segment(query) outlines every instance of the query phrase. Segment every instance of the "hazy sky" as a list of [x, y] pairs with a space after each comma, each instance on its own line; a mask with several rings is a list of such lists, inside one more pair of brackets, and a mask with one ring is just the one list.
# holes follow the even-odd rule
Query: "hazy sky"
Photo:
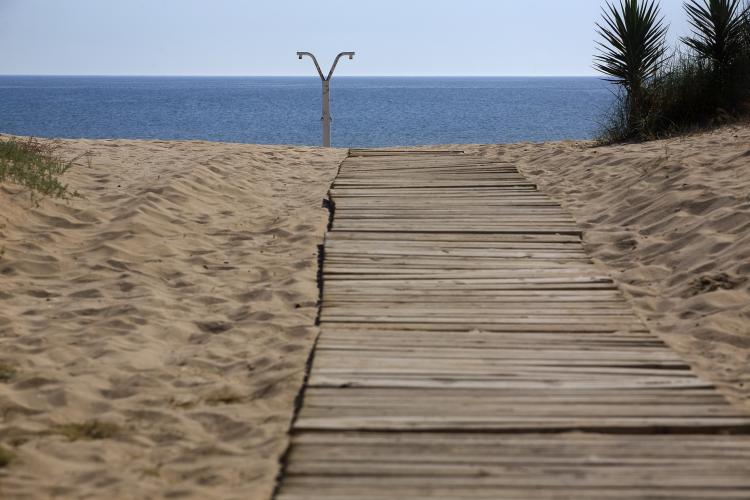
[[[310, 75], [313, 70], [310, 61], [299, 62], [294, 55], [299, 49], [317, 53], [326, 69], [338, 51], [356, 50], [356, 60], [342, 62], [338, 75], [592, 75], [591, 59], [594, 48], [594, 23], [600, 17], [603, 0], [105, 0], [0, 0], [0, 74], [174, 75]], [[661, 0], [663, 13], [671, 26], [671, 39], [687, 31], [680, 0]]]

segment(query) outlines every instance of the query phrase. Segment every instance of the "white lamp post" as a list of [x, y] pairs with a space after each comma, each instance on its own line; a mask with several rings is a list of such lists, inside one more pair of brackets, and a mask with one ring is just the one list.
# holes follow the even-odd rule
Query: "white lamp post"
[[351, 61], [356, 53], [352, 52], [341, 52], [336, 58], [327, 76], [324, 75], [316, 58], [312, 53], [306, 52], [297, 52], [297, 55], [300, 60], [305, 56], [309, 56], [313, 61], [322, 82], [322, 111], [323, 147], [331, 147], [331, 126], [330, 103], [330, 81], [341, 57], [347, 56]]

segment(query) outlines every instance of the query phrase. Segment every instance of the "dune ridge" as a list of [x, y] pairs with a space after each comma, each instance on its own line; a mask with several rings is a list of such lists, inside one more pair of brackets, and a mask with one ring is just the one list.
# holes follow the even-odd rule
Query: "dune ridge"
[[190, 142], [64, 140], [66, 156], [92, 151], [91, 168], [82, 161], [62, 179], [86, 198], [61, 201], [46, 199], [36, 208], [24, 193], [11, 186], [0, 187], [0, 363], [10, 373], [0, 384], [0, 444], [16, 456], [10, 467], [0, 470], [0, 498], [163, 498], [269, 498], [308, 354], [317, 330], [317, 247], [322, 241], [329, 214], [322, 204], [345, 150]]

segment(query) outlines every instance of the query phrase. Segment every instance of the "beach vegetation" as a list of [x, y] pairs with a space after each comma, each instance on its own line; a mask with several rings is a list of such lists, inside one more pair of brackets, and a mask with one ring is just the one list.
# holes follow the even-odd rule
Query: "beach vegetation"
[[207, 396], [205, 399], [206, 404], [213, 406], [235, 404], [240, 402], [243, 400], [243, 396], [229, 388], [225, 387]]
[[597, 23], [597, 31], [602, 39], [598, 44], [600, 52], [595, 58], [595, 68], [606, 75], [610, 81], [621, 87], [619, 95], [622, 104], [617, 120], [623, 128], [626, 136], [637, 136], [642, 128], [642, 123], [648, 107], [648, 87], [658, 74], [664, 62], [667, 29], [655, 0], [620, 0], [619, 4], [607, 3], [603, 13], [603, 23]]
[[114, 437], [120, 433], [120, 427], [114, 423], [104, 422], [96, 420], [86, 421], [88, 422], [66, 424], [58, 426], [54, 429], [53, 433], [61, 435], [71, 441], [84, 440], [97, 440], [106, 439]]
[[[600, 135], [600, 141], [606, 143], [634, 140], [650, 140], [682, 133], [692, 132], [732, 122], [747, 116], [750, 109], [750, 2], [739, 0], [689, 0], [683, 5], [693, 32], [680, 40], [682, 44], [665, 57], [641, 90], [641, 105], [636, 116], [630, 109], [632, 99], [627, 88], [617, 93], [616, 104]], [[598, 64], [596, 69], [604, 70]]]
[[738, 109], [750, 95], [748, 91], [750, 86], [750, 45], [746, 36], [750, 10], [739, 0], [690, 0], [684, 4], [693, 33], [681, 40], [691, 50], [695, 60], [693, 64], [703, 66], [704, 71], [708, 72], [709, 77], [707, 82], [710, 87], [703, 97], [717, 110], [721, 110], [727, 113], [737, 113]]
[[11, 381], [16, 377], [17, 373], [17, 368], [13, 365], [6, 362], [0, 361], [0, 383], [7, 383]]
[[11, 182], [24, 187], [31, 193], [32, 199], [37, 200], [44, 197], [67, 198], [80, 196], [77, 192], [69, 190], [68, 185], [62, 183], [60, 177], [68, 171], [80, 157], [69, 160], [65, 160], [60, 154], [60, 144], [53, 141], [41, 141], [34, 138], [22, 139], [6, 138], [0, 140], [0, 182]]
[[161, 477], [161, 472], [160, 468], [156, 467], [151, 467], [147, 468], [144, 468], [140, 470], [142, 476], [146, 477], [157, 478]]
[[741, 57], [743, 50], [746, 17], [740, 0], [689, 0], [684, 4], [692, 30], [692, 34], [682, 38], [683, 43], [692, 48], [699, 57], [710, 62], [714, 71], [721, 76], [731, 70]]
[[13, 453], [6, 449], [0, 446], [0, 468], [4, 468], [10, 465], [12, 461], [13, 461], [15, 457]]

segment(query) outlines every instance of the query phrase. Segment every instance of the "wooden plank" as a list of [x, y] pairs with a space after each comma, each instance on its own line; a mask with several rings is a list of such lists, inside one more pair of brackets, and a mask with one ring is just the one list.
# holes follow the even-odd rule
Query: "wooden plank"
[[425, 156], [450, 156], [463, 154], [463, 150], [423, 150], [425, 151], [415, 150], [379, 149], [360, 149], [354, 148], [349, 150], [349, 155], [352, 157], [368, 157], [391, 156], [406, 156], [411, 157], [424, 155]]
[[[717, 392], [709, 388], [700, 389], [666, 390], [655, 388], [646, 388], [638, 390], [618, 391], [611, 391], [599, 389], [561, 391], [557, 389], [540, 389], [533, 392], [506, 390], [487, 390], [477, 389], [468, 391], [451, 388], [424, 391], [421, 403], [432, 403], [433, 407], [439, 406], [444, 399], [464, 399], [471, 395], [481, 404], [495, 405], [501, 402], [510, 405], [515, 402], [525, 405], [548, 406], [552, 402], [568, 405], [573, 405], [581, 403], [605, 405], [609, 402], [619, 403], [640, 402], [648, 402], [663, 406], [708, 404], [726, 408], [725, 401]], [[371, 409], [371, 402], [388, 401], [404, 404], [404, 391], [400, 389], [384, 388], [345, 388], [322, 388], [314, 387], [309, 389], [307, 403], [313, 406], [324, 407], [342, 404], [341, 393], [347, 394], [346, 407]]]
[[460, 339], [454, 347], [447, 341], [430, 342], [427, 336], [403, 335], [396, 338], [381, 338], [364, 342], [357, 336], [336, 337], [320, 341], [316, 352], [321, 356], [314, 358], [324, 366], [329, 360], [336, 360], [344, 356], [352, 357], [349, 363], [365, 358], [378, 359], [387, 356], [391, 359], [403, 359], [407, 360], [422, 359], [430, 360], [451, 359], [456, 361], [477, 359], [501, 362], [508, 366], [529, 366], [538, 365], [567, 366], [579, 365], [590, 366], [669, 366], [687, 369], [682, 359], [664, 349], [664, 345], [640, 345], [636, 342], [613, 344], [601, 344], [583, 339], [578, 340], [577, 348], [551, 343], [549, 348], [536, 351], [533, 341], [517, 342], [508, 346], [499, 338], [494, 343], [481, 340], [472, 341], [467, 339]]
[[612, 349], [622, 352], [649, 350], [659, 352], [666, 356], [676, 356], [662, 341], [654, 337], [646, 330], [635, 331], [599, 332], [568, 332], [563, 336], [556, 333], [544, 332], [524, 332], [472, 330], [405, 330], [381, 328], [377, 329], [354, 328], [334, 324], [326, 326], [326, 335], [319, 339], [320, 348], [330, 345], [354, 345], [363, 349], [392, 347], [406, 351], [418, 348], [447, 349], [477, 348], [485, 352], [494, 349], [506, 349], [515, 351], [514, 356], [520, 356], [519, 350], [525, 350], [530, 357], [545, 352], [545, 348], [553, 349], [557, 352], [568, 351], [579, 352], [583, 355], [594, 356], [599, 354], [593, 351]]
[[409, 225], [401, 225], [381, 223], [353, 223], [344, 221], [333, 223], [333, 230], [358, 231], [367, 231], [379, 233], [384, 231], [408, 233], [418, 232], [425, 233], [451, 233], [462, 232], [477, 234], [493, 234], [504, 233], [515, 234], [519, 233], [544, 235], [544, 234], [581, 236], [580, 230], [571, 225], [549, 226], [551, 225], [537, 226], [530, 230], [526, 230], [523, 226], [510, 224], [476, 225], [469, 226], [465, 225], [454, 225], [448, 226], [436, 223], [426, 224], [413, 223]]
[[563, 349], [587, 351], [605, 347], [623, 351], [630, 348], [658, 349], [663, 352], [673, 354], [662, 341], [643, 328], [630, 330], [576, 332], [568, 331], [564, 336], [556, 332], [544, 332], [514, 331], [507, 329], [484, 330], [476, 329], [450, 329], [420, 330], [391, 328], [386, 325], [378, 325], [370, 328], [331, 324], [326, 326], [326, 334], [319, 339], [320, 345], [324, 345], [327, 340], [338, 342], [355, 342], [364, 348], [368, 346], [401, 346], [405, 348], [428, 345], [436, 348], [445, 347], [449, 348], [470, 345], [488, 349], [501, 346], [510, 349], [522, 349], [534, 352], [548, 346], [558, 351]]
[[552, 322], [546, 323], [514, 323], [495, 319], [469, 322], [454, 319], [450, 321], [432, 322], [428, 319], [408, 321], [374, 321], [369, 317], [367, 320], [357, 321], [329, 321], [325, 329], [338, 328], [346, 329], [387, 330], [420, 332], [429, 331], [442, 331], [451, 332], [458, 331], [471, 332], [477, 330], [489, 332], [516, 333], [544, 333], [566, 335], [574, 334], [603, 333], [640, 333], [649, 331], [639, 322], [635, 321], [630, 323], [622, 322], [600, 322], [590, 321], [577, 323], [561, 324]]
[[[587, 407], [583, 407], [576, 416], [566, 417], [520, 415], [516, 417], [502, 417], [492, 414], [467, 417], [443, 415], [436, 416], [434, 408], [421, 414], [409, 416], [388, 416], [386, 410], [370, 417], [358, 415], [351, 417], [326, 417], [306, 416], [304, 407], [296, 422], [295, 429], [299, 431], [319, 431], [323, 432], [348, 430], [352, 431], [455, 432], [531, 432], [535, 431], [560, 432], [580, 430], [594, 432], [632, 433], [655, 432], [680, 432], [698, 429], [702, 432], [730, 432], [734, 429], [745, 429], [748, 424], [748, 418], [726, 417], [705, 418], [697, 417], [663, 417], [659, 416], [641, 417], [600, 416], [590, 417], [580, 417], [580, 411], [586, 411]], [[414, 386], [420, 390], [424, 390], [426, 386]], [[599, 386], [613, 389], [617, 386]], [[684, 387], [699, 387], [685, 384]]]
[[326, 241], [349, 240], [355, 240], [359, 242], [372, 241], [380, 241], [385, 242], [394, 240], [399, 241], [407, 240], [414, 243], [423, 242], [455, 242], [463, 244], [470, 243], [530, 242], [537, 243], [541, 242], [580, 244], [580, 237], [561, 234], [550, 234], [518, 233], [509, 234], [497, 233], [450, 233], [446, 232], [437, 234], [417, 232], [412, 232], [407, 235], [402, 232], [385, 231], [379, 232], [355, 231], [338, 231], [330, 231], [326, 237]]
[[475, 312], [480, 315], [501, 317], [535, 315], [551, 315], [555, 316], [566, 315], [578, 316], [603, 315], [607, 316], [622, 315], [634, 317], [629, 307], [621, 302], [607, 303], [574, 303], [540, 304], [493, 302], [482, 303], [468, 302], [419, 302], [406, 300], [389, 302], [350, 302], [345, 300], [329, 300], [323, 303], [323, 308], [327, 314], [373, 314], [402, 315], [406, 316], [428, 314], [455, 315], [459, 317]]

